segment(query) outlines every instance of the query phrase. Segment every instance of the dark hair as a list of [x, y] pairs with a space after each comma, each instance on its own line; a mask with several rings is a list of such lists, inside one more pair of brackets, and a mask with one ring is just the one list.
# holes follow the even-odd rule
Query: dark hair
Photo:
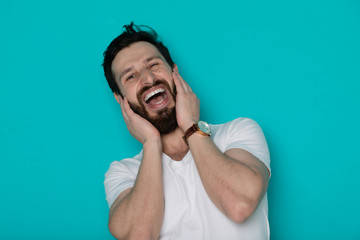
[[[107, 48], [103, 55], [104, 59], [102, 66], [103, 66], [105, 76], [110, 87], [113, 92], [118, 94], [122, 96], [120, 89], [115, 80], [111, 67], [113, 61], [118, 52], [136, 42], [143, 41], [147, 42], [155, 46], [165, 59], [169, 65], [173, 68], [174, 64], [171, 58], [170, 54], [168, 50], [158, 38], [157, 33], [151, 28], [147, 26], [142, 25], [138, 26], [132, 22], [128, 25], [124, 25], [125, 31], [113, 40]], [[139, 27], [145, 27], [149, 29], [149, 31], [144, 31]]]

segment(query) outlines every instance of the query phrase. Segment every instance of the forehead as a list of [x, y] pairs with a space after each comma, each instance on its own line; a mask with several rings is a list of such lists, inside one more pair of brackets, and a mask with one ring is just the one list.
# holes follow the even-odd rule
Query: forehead
[[147, 42], [141, 41], [140, 42], [136, 42], [118, 52], [113, 61], [111, 66], [112, 70], [115, 74], [116, 75], [123, 71], [124, 69], [135, 66], [137, 64], [142, 63], [142, 62], [150, 57], [156, 56], [162, 58], [163, 60], [163, 58], [161, 54], [155, 46]]

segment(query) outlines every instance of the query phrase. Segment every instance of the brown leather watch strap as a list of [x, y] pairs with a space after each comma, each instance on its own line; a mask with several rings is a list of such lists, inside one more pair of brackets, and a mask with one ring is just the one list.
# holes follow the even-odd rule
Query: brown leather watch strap
[[194, 133], [198, 131], [199, 131], [199, 129], [197, 123], [194, 123], [191, 127], [186, 130], [183, 137], [182, 137], [185, 143], [188, 145], [188, 140], [187, 142], [188, 137], [189, 137]]

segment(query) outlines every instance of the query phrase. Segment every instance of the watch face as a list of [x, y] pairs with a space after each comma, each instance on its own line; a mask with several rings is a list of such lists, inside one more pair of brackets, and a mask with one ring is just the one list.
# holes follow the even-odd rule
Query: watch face
[[211, 132], [210, 126], [205, 122], [201, 121], [199, 121], [198, 124], [199, 129], [203, 132], [207, 134], [210, 134]]

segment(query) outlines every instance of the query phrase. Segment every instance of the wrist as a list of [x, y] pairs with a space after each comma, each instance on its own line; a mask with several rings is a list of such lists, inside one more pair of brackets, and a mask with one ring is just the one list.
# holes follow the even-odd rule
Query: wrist
[[195, 133], [198, 133], [203, 136], [210, 136], [211, 134], [211, 129], [208, 123], [207, 123], [203, 121], [200, 121], [196, 122], [192, 125], [186, 130], [184, 132], [184, 136], [182, 137], [185, 143], [188, 145], [188, 143], [187, 139]]
[[191, 126], [198, 122], [193, 120], [191, 121], [189, 121], [181, 126], [180, 128], [182, 129], [184, 133], [185, 133]]
[[162, 145], [161, 138], [159, 137], [151, 137], [153, 138], [149, 138], [144, 141], [143, 146], [144, 150], [146, 148], [153, 149], [157, 149], [161, 151], [162, 149]]
[[150, 141], [146, 141], [143, 145], [143, 162], [149, 162], [156, 163], [154, 162], [161, 163], [162, 161], [162, 145], [161, 140], [158, 140], [154, 139], [154, 141], [148, 140]]

